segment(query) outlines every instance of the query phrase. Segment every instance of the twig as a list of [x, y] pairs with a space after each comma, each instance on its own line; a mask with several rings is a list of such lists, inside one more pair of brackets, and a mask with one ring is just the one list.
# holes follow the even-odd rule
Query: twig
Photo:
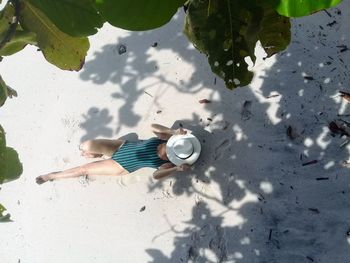
[[319, 177], [315, 179], [319, 181], [324, 180], [329, 180], [329, 177]]
[[152, 95], [145, 91], [143, 92], [151, 97], [154, 97]]
[[315, 164], [319, 161], [315, 160], [313, 160], [302, 164], [302, 166], [307, 166], [308, 165]]

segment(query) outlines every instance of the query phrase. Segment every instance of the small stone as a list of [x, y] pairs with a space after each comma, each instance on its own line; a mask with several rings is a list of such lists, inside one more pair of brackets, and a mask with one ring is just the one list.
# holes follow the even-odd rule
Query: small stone
[[127, 49], [126, 45], [122, 44], [121, 43], [118, 47], [118, 54], [121, 55], [124, 53], [126, 53]]

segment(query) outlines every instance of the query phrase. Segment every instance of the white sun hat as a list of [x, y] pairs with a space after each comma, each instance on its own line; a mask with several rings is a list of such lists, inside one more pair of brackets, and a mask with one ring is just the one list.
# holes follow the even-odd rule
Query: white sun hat
[[177, 166], [179, 166], [182, 164], [187, 164], [191, 165], [198, 160], [201, 150], [201, 145], [198, 139], [194, 135], [190, 134], [186, 134], [184, 135], [175, 135], [171, 136], [166, 145], [166, 153], [168, 158], [171, 162]]

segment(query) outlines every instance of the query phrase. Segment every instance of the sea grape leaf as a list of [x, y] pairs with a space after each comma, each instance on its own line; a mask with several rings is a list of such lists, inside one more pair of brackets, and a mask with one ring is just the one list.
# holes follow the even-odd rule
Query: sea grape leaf
[[184, 32], [197, 49], [208, 56], [209, 63], [213, 72], [225, 80], [226, 86], [231, 89], [240, 86], [248, 85], [252, 81], [253, 73], [248, 70], [248, 66], [244, 58], [249, 56], [254, 63], [255, 61], [254, 49], [258, 38], [258, 34], [261, 28], [260, 23], [264, 13], [263, 9], [256, 0], [224, 0], [220, 1], [204, 0], [189, 0], [185, 24]]
[[21, 12], [19, 17], [21, 26], [25, 29], [35, 33], [37, 37], [37, 42], [38, 46], [43, 53], [47, 61], [60, 68], [66, 70], [80, 70], [84, 63], [86, 54], [89, 47], [89, 42], [87, 38], [72, 37], [64, 33], [60, 30], [50, 21], [46, 15], [27, 1], [22, 1]]
[[103, 19], [96, 9], [95, 0], [29, 0], [29, 2], [39, 9], [63, 32], [71, 36], [80, 37], [92, 35], [96, 33], [98, 29], [102, 27], [104, 21]]
[[242, 0], [235, 1], [231, 0], [220, 1], [204, 0], [189, 0], [184, 32], [196, 48], [208, 56], [209, 63], [213, 72], [225, 80], [226, 86], [230, 88], [247, 85], [252, 81], [253, 73], [249, 71], [245, 58], [249, 57], [254, 63], [256, 58], [254, 52], [257, 40], [261, 40], [260, 41], [268, 56], [268, 57], [286, 48], [290, 42], [290, 23], [289, 19], [278, 14], [270, 5], [263, 1], [250, 0], [246, 1]]
[[291, 35], [290, 26], [291, 28], [290, 18], [279, 15], [271, 6], [267, 4], [263, 4], [264, 11], [264, 15], [261, 24], [261, 28], [258, 36], [262, 46], [267, 54], [267, 58], [287, 48], [291, 40]]
[[279, 14], [289, 17], [297, 17], [306, 16], [318, 11], [332, 7], [333, 7], [340, 3], [343, 0], [270, 0], [268, 1], [272, 4]]
[[14, 37], [8, 42], [6, 44], [0, 51], [0, 56], [9, 56], [20, 51], [28, 44], [37, 45], [36, 34], [32, 32], [20, 30], [16, 30]]
[[15, 13], [14, 9], [12, 5], [7, 4], [0, 12], [0, 39], [3, 39], [3, 37], [9, 29], [13, 17]]
[[[14, 28], [15, 29], [8, 41], [4, 44], [0, 50], [0, 56], [8, 56], [13, 54], [23, 49], [27, 44], [31, 44], [36, 45], [36, 37], [35, 33], [23, 30], [19, 24]], [[9, 1], [4, 8], [0, 13], [0, 42], [4, 40], [11, 29], [10, 26], [14, 16], [15, 16], [15, 11], [13, 6]]]
[[19, 178], [23, 171], [23, 168], [21, 163], [19, 160], [18, 154], [13, 148], [9, 147], [6, 146], [5, 133], [3, 129], [0, 124], [0, 184], [15, 180]]
[[97, 7], [101, 14], [108, 22], [114, 26], [128, 30], [136, 31], [140, 31], [152, 29], [162, 26], [168, 22], [176, 12], [178, 8], [184, 4], [187, 0], [149, 0], [145, 1], [139, 0], [95, 0]]
[[7, 91], [8, 92], [6, 83], [5, 83], [1, 77], [0, 75], [0, 107], [4, 104], [8, 96], [8, 95]]
[[12, 221], [10, 217], [11, 217], [10, 214], [6, 213], [5, 215], [6, 208], [1, 204], [0, 205], [0, 222], [10, 222]]
[[3, 106], [3, 105], [8, 97], [12, 98], [13, 96], [16, 97], [17, 97], [17, 92], [13, 89], [6, 85], [6, 84], [0, 75], [0, 107]]

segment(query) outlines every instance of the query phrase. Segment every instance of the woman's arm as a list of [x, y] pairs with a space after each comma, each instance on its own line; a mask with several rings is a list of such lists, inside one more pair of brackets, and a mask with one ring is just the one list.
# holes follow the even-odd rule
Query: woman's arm
[[[184, 164], [180, 166], [174, 166], [174, 165], [170, 163], [166, 163], [159, 168], [161, 169], [156, 170], [153, 174], [154, 179], [158, 179], [157, 180], [172, 174], [175, 172], [180, 171], [185, 171], [191, 169], [191, 166], [187, 164]], [[174, 167], [171, 167], [172, 166]]]
[[159, 169], [154, 172], [153, 174], [153, 178], [158, 180], [162, 178], [170, 175], [177, 171], [179, 171], [179, 167], [175, 166], [175, 167], [163, 169]]
[[187, 132], [181, 128], [177, 130], [172, 129], [161, 125], [159, 124], [152, 124], [151, 126], [152, 130], [157, 136], [158, 137], [163, 140], [168, 140], [172, 135], [179, 134], [186, 134]]

